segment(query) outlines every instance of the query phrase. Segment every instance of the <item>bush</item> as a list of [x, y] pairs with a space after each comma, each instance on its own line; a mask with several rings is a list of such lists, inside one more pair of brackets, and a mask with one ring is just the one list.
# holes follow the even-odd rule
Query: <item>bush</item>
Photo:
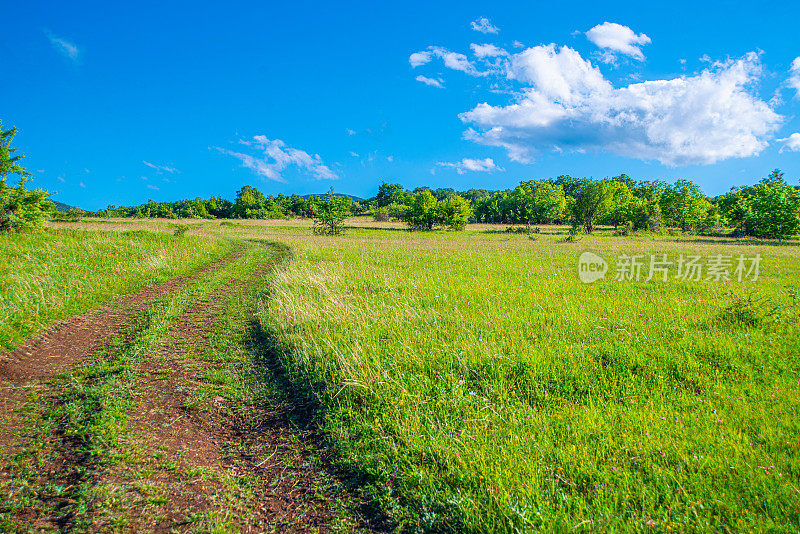
[[577, 226], [572, 226], [569, 231], [568, 235], [563, 241], [571, 243], [580, 241], [581, 237], [580, 236], [580, 228]]
[[471, 207], [468, 201], [459, 195], [454, 195], [444, 200], [438, 202], [429, 190], [422, 190], [414, 195], [411, 205], [402, 217], [412, 230], [431, 230], [436, 226], [447, 227], [454, 230], [463, 230], [467, 223], [474, 215]]
[[439, 202], [438, 207], [439, 224], [449, 227], [450, 229], [459, 231], [464, 229], [466, 225], [474, 215], [473, 211], [468, 201], [459, 195], [454, 195], [445, 200]]
[[190, 228], [188, 225], [175, 225], [174, 230], [174, 235], [179, 237], [183, 237], [187, 233]]
[[385, 207], [376, 207], [373, 211], [373, 217], [374, 221], [379, 222], [387, 222], [390, 220], [389, 211], [388, 207], [384, 206]]
[[[18, 164], [24, 155], [14, 155], [17, 149], [10, 146], [17, 132], [17, 128], [4, 129], [0, 120], [0, 233], [19, 232], [41, 226], [46, 216], [55, 211], [55, 206], [49, 199], [49, 193], [41, 189], [29, 190], [24, 185], [29, 180], [30, 173]], [[20, 182], [16, 187], [12, 187], [7, 184], [8, 177], [13, 174], [20, 175]]]
[[349, 205], [350, 199], [346, 197], [338, 197], [334, 195], [332, 187], [324, 200], [317, 205], [314, 217], [314, 226], [313, 233], [316, 235], [341, 235], [344, 231], [344, 220], [349, 214]]
[[614, 235], [617, 236], [628, 236], [634, 231], [634, 226], [632, 222], [628, 221], [622, 226], [615, 230]]

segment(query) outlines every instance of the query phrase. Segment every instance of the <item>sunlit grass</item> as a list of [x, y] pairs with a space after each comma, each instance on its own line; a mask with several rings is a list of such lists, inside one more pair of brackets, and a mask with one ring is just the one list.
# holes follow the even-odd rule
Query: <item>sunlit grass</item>
[[229, 244], [216, 238], [200, 236], [182, 239], [169, 234], [138, 231], [120, 233], [64, 230], [49, 230], [28, 234], [0, 236], [0, 351], [9, 350], [35, 331], [52, 322], [86, 310], [107, 300], [113, 296], [138, 290], [148, 284], [189, 272], [230, 250]]
[[[344, 239], [315, 239], [298, 230], [274, 228], [266, 234], [291, 243], [296, 257], [278, 277], [275, 293], [265, 307], [262, 318], [282, 343], [287, 365], [299, 387], [310, 386], [321, 403], [325, 432], [352, 468], [371, 476], [376, 497], [413, 523], [485, 532], [546, 529], [639, 530], [652, 525], [661, 530], [798, 530], [798, 487], [800, 476], [798, 398], [800, 388], [797, 247], [757, 246], [692, 238], [586, 238], [574, 244], [560, 242], [561, 237], [476, 233], [468, 234], [352, 231]], [[577, 278], [577, 258], [586, 249], [611, 259], [620, 253], [762, 254], [761, 279], [755, 283], [602, 281], [584, 286]], [[752, 323], [729, 311], [755, 295]]]

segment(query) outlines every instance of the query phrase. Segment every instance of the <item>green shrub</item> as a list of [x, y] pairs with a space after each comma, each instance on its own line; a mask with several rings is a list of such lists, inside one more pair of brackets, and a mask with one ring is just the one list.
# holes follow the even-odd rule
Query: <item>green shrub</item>
[[179, 237], [183, 237], [187, 233], [190, 228], [188, 225], [175, 225], [174, 230], [174, 235]]
[[315, 235], [341, 235], [344, 231], [344, 221], [349, 214], [348, 204], [350, 203], [350, 199], [346, 197], [338, 197], [334, 195], [332, 187], [324, 200], [317, 205], [314, 217], [314, 227], [313, 231]]
[[[29, 190], [24, 186], [29, 179], [30, 173], [18, 164], [24, 155], [14, 155], [17, 150], [10, 146], [17, 132], [16, 128], [4, 129], [0, 120], [0, 233], [19, 232], [41, 226], [46, 216], [55, 211], [55, 206], [49, 199], [49, 193], [41, 189]], [[21, 177], [17, 187], [12, 187], [7, 184], [8, 177], [15, 174]]]
[[376, 207], [373, 211], [373, 217], [374, 221], [379, 222], [388, 222], [390, 219], [389, 212], [389, 208], [385, 206], [383, 207]]
[[437, 201], [430, 191], [426, 189], [416, 193], [413, 197], [411, 205], [402, 217], [412, 230], [431, 230], [436, 226], [447, 227], [454, 230], [463, 230], [467, 223], [474, 215], [473, 211], [468, 201], [459, 195], [454, 195], [442, 201]]
[[634, 226], [632, 222], [628, 221], [623, 225], [617, 228], [614, 233], [615, 236], [628, 236], [634, 231]]

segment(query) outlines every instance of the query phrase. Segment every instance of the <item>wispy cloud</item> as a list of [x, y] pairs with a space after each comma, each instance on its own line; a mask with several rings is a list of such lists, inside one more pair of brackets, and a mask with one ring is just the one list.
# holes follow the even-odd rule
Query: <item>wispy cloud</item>
[[780, 152], [785, 152], [783, 151], [788, 150], [796, 152], [800, 152], [800, 133], [792, 133], [789, 137], [775, 140], [785, 145], [780, 149]]
[[412, 68], [426, 64], [431, 61], [432, 57], [431, 52], [425, 51], [421, 51], [413, 53], [409, 56], [409, 62]]
[[77, 61], [80, 54], [79, 48], [73, 43], [63, 38], [57, 36], [48, 30], [45, 30], [45, 34], [56, 51], [73, 61]]
[[420, 75], [416, 77], [416, 80], [425, 84], [431, 86], [439, 88], [444, 88], [443, 80], [439, 79], [433, 79]]
[[232, 156], [240, 160], [243, 166], [252, 170], [262, 177], [279, 182], [286, 183], [283, 171], [292, 166], [313, 176], [318, 179], [336, 179], [340, 177], [330, 169], [317, 154], [311, 155], [302, 150], [286, 146], [284, 142], [278, 139], [272, 140], [262, 135], [253, 136], [253, 141], [241, 141], [244, 145], [252, 147], [262, 153], [258, 155], [253, 155], [216, 147], [219, 152]]
[[160, 173], [162, 172], [175, 173], [180, 173], [180, 171], [173, 167], [159, 165], [143, 160], [143, 164], [155, 170]]
[[458, 162], [438, 162], [437, 165], [443, 167], [454, 168], [458, 174], [464, 174], [467, 172], [483, 172], [504, 171], [504, 169], [496, 165], [492, 158], [478, 159], [465, 158]]
[[499, 28], [491, 24], [488, 18], [484, 17], [471, 22], [471, 28], [475, 31], [486, 34], [488, 33], [495, 34], [499, 33]]
[[800, 96], [800, 57], [798, 57], [793, 60], [790, 70], [790, 76], [788, 80], [789, 85], [796, 90], [798, 96]]

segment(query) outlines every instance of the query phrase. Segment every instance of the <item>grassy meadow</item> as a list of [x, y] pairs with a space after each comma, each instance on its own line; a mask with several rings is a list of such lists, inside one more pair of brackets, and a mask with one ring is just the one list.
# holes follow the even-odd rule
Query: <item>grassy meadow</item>
[[[480, 532], [555, 530], [795, 531], [800, 528], [799, 459], [800, 328], [797, 303], [799, 247], [691, 237], [586, 237], [578, 243], [564, 243], [564, 235], [522, 235], [470, 230], [462, 234], [353, 229], [341, 239], [320, 239], [287, 227], [265, 227], [258, 233], [291, 244], [295, 257], [278, 276], [274, 292], [263, 308], [262, 322], [273, 334], [296, 386], [319, 402], [323, 429], [345, 464], [370, 480], [370, 493], [387, 508], [419, 528]], [[610, 259], [622, 254], [740, 254], [762, 254], [761, 276], [756, 282], [616, 281], [612, 276], [588, 286], [577, 280], [577, 257], [587, 249]]]
[[[1, 236], [0, 241], [0, 316], [0, 352], [13, 349], [19, 342], [50, 323], [84, 311], [117, 295], [133, 292], [149, 284], [187, 273], [229, 252], [230, 243], [211, 236], [195, 236], [191, 239], [179, 238], [168, 231], [156, 232], [133, 229], [128, 225], [119, 225], [116, 232], [84, 231], [88, 225], [64, 224], [41, 232]], [[112, 226], [94, 224], [98, 227]], [[155, 229], [151, 223], [147, 228]]]
[[[2, 237], [0, 251], [14, 261], [2, 264], [3, 344], [18, 342], [38, 325], [101, 301], [110, 295], [185, 271], [243, 240], [267, 240], [289, 245], [291, 252], [257, 302], [256, 320], [285, 375], [281, 380], [286, 398], [314, 405], [315, 420], [338, 465], [351, 474], [358, 491], [392, 517], [404, 531], [509, 532], [559, 531], [796, 532], [800, 527], [800, 346], [798, 244], [690, 236], [614, 236], [608, 231], [567, 243], [565, 229], [546, 228], [531, 237], [488, 225], [470, 225], [465, 232], [407, 232], [395, 224], [358, 219], [339, 237], [314, 237], [306, 223], [291, 221], [210, 222], [179, 238], [166, 233], [125, 233], [113, 222], [72, 224], [92, 231], [51, 230], [42, 236]], [[613, 262], [620, 254], [699, 255], [762, 255], [758, 281], [615, 281]], [[578, 278], [578, 258], [583, 251], [595, 252], [613, 264], [605, 279], [585, 285]], [[165, 229], [166, 222], [136, 222], [135, 228]], [[67, 298], [54, 289], [67, 286]]]

